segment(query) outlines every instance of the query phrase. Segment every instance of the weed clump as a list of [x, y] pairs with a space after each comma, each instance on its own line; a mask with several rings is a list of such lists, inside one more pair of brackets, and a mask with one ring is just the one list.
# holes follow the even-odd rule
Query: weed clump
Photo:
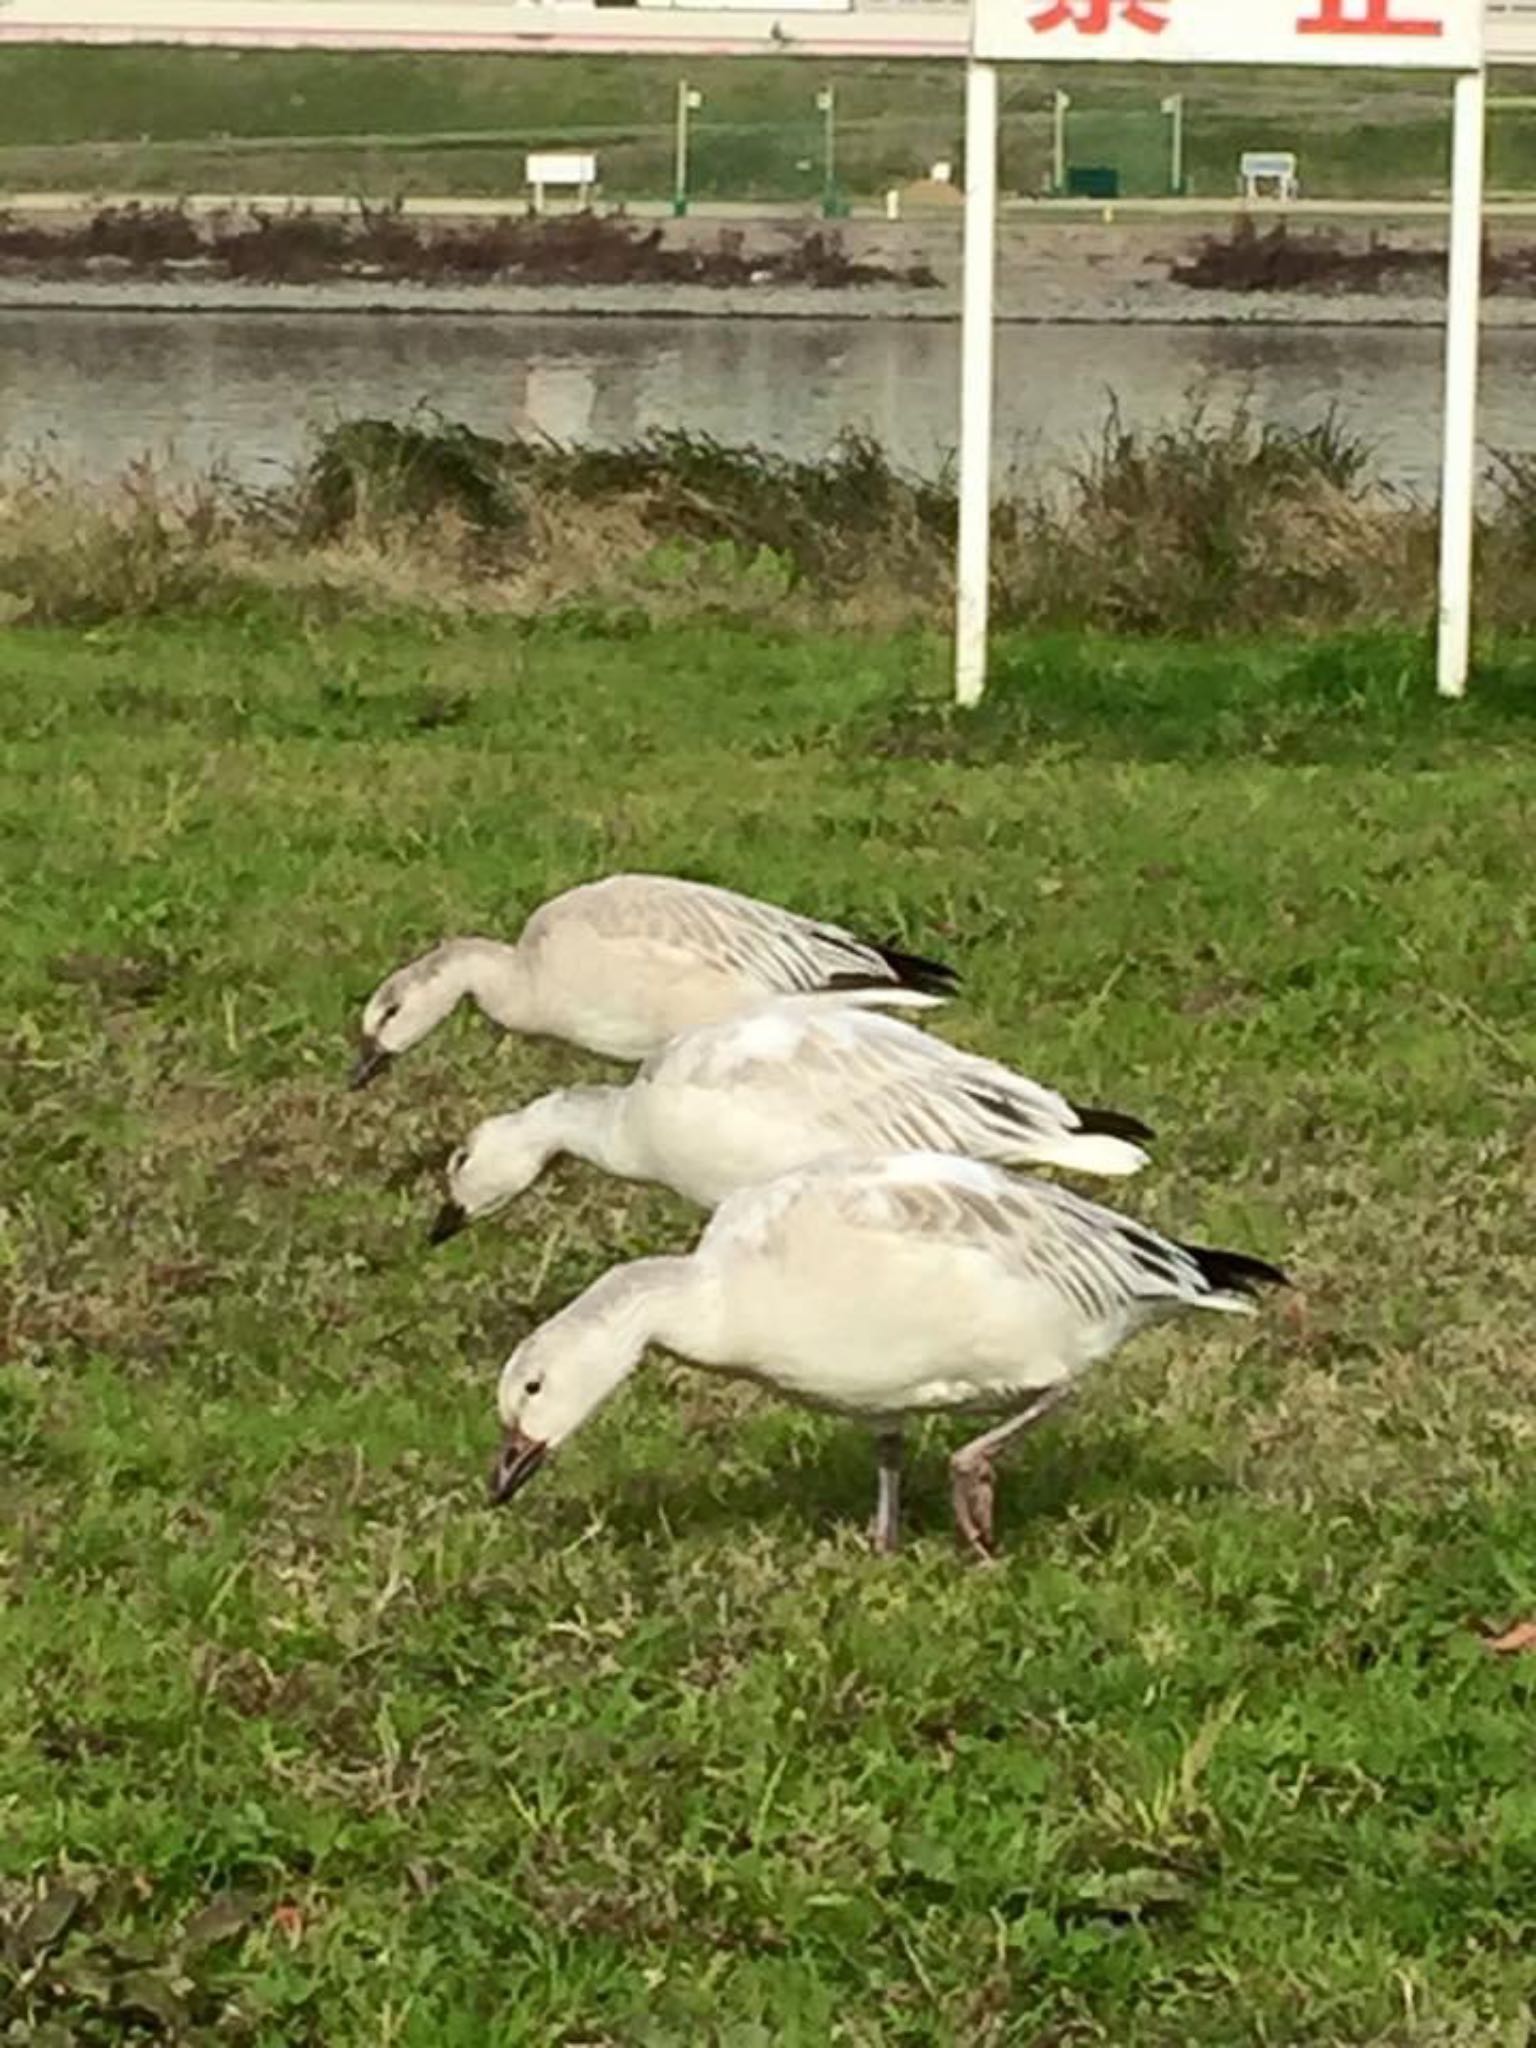
[[300, 533], [315, 540], [331, 540], [355, 528], [379, 533], [449, 514], [481, 533], [505, 533], [519, 528], [523, 515], [507, 469], [505, 445], [458, 423], [413, 419], [401, 422], [372, 417], [342, 422], [324, 434], [299, 488]]
[[1134, 428], [1113, 408], [1096, 445], [1057, 488], [1030, 501], [1003, 556], [1000, 604], [1017, 621], [1197, 635], [1284, 622], [1342, 623], [1382, 608], [1423, 534], [1424, 515], [1392, 501], [1372, 480], [1370, 451], [1331, 411], [1310, 427], [1298, 429], [1255, 420], [1245, 409], [1219, 418], [1198, 407], [1182, 420], [1149, 431]]
[[[1331, 231], [1295, 232], [1284, 220], [1262, 231], [1252, 219], [1243, 218], [1227, 234], [1203, 236], [1193, 255], [1170, 266], [1171, 281], [1193, 290], [1251, 293], [1275, 292], [1373, 293], [1413, 286], [1430, 292], [1443, 288], [1447, 259], [1443, 248], [1395, 242], [1374, 231], [1362, 247]], [[1484, 245], [1484, 280], [1487, 291], [1528, 296], [1536, 287], [1536, 247]]]

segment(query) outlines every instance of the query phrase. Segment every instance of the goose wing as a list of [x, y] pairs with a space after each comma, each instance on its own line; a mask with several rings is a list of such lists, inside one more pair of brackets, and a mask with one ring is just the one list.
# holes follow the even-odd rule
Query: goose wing
[[857, 1241], [872, 1235], [893, 1244], [919, 1242], [982, 1255], [1003, 1273], [1046, 1289], [1085, 1324], [1108, 1325], [1196, 1307], [1246, 1315], [1259, 1286], [1285, 1284], [1284, 1273], [1258, 1259], [1176, 1243], [1148, 1227], [1051, 1183], [1024, 1180], [969, 1159], [918, 1152], [851, 1167], [835, 1163], [774, 1183], [722, 1208], [705, 1238], [753, 1238], [761, 1252], [808, 1226], [832, 1252], [846, 1252], [849, 1272], [857, 1272]]
[[996, 1162], [1073, 1164], [1109, 1171], [1134, 1171], [1146, 1157], [1128, 1140], [1151, 1135], [1132, 1119], [1080, 1110], [1059, 1093], [992, 1061], [963, 1052], [903, 1022], [873, 1012], [800, 999], [784, 999], [674, 1042], [648, 1064], [645, 1077], [771, 1106], [781, 1096], [786, 1116], [834, 1131], [854, 1153], [951, 1152]]
[[[843, 1121], [869, 1152], [925, 1151], [962, 1154], [983, 1161], [1022, 1163], [1049, 1157], [1076, 1164], [1075, 1147], [1090, 1134], [1110, 1136], [1116, 1141], [1150, 1137], [1151, 1133], [1133, 1119], [1082, 1110], [1059, 1092], [990, 1059], [965, 1052], [897, 1020], [871, 1013], [819, 1019], [813, 1033], [827, 1043], [826, 1064], [836, 1086], [843, 1086]], [[1144, 1155], [1124, 1146], [1131, 1171]], [[1084, 1162], [1093, 1155], [1090, 1147], [1081, 1146]]]
[[556, 911], [586, 919], [595, 931], [648, 941], [662, 953], [752, 982], [768, 993], [803, 994], [890, 987], [937, 995], [951, 993], [957, 980], [953, 970], [941, 963], [860, 939], [848, 931], [716, 886], [660, 876], [622, 875], [575, 890], [547, 905], [528, 922], [527, 937], [538, 940], [540, 919]]
[[1048, 1286], [1087, 1320], [1104, 1322], [1128, 1313], [1151, 1314], [1195, 1307], [1249, 1315], [1260, 1286], [1286, 1284], [1285, 1274], [1260, 1259], [1176, 1242], [1143, 1224], [1051, 1183], [1019, 1179], [969, 1160], [918, 1157], [882, 1161], [870, 1176], [867, 1191], [847, 1185], [845, 1200], [854, 1212], [866, 1206], [876, 1226], [981, 1250], [1013, 1274]]

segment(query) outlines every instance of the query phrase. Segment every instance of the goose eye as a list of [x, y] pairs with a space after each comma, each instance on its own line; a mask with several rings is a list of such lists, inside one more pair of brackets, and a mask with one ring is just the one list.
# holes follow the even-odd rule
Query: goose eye
[[525, 1394], [532, 1396], [537, 1395], [541, 1390], [543, 1382], [540, 1378], [534, 1378], [525, 1383]]

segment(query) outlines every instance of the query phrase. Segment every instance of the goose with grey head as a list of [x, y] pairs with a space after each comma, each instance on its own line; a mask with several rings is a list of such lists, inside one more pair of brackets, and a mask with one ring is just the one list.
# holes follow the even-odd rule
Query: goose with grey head
[[364, 1087], [396, 1057], [421, 1041], [465, 999], [507, 1031], [554, 1037], [619, 1061], [640, 1061], [679, 1033], [784, 995], [821, 996], [847, 1004], [932, 1007], [953, 992], [958, 977], [945, 964], [861, 939], [845, 929], [712, 885], [658, 875], [622, 874], [569, 889], [532, 912], [515, 943], [476, 936], [451, 938], [390, 974], [367, 1002], [351, 1084]]

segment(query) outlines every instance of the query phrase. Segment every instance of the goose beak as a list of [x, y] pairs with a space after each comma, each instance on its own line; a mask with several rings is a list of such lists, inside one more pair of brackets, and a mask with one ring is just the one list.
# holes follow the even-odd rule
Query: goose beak
[[465, 1228], [469, 1220], [466, 1210], [457, 1202], [449, 1200], [442, 1205], [428, 1232], [428, 1241], [433, 1245], [444, 1243], [458, 1234]]
[[507, 1431], [500, 1451], [493, 1466], [490, 1479], [489, 1500], [492, 1506], [502, 1506], [533, 1476], [546, 1457], [548, 1446], [524, 1435], [519, 1429], [514, 1428]]
[[348, 1085], [351, 1090], [362, 1089], [378, 1076], [390, 1062], [393, 1055], [374, 1039], [365, 1037], [361, 1042], [356, 1059], [350, 1071]]

